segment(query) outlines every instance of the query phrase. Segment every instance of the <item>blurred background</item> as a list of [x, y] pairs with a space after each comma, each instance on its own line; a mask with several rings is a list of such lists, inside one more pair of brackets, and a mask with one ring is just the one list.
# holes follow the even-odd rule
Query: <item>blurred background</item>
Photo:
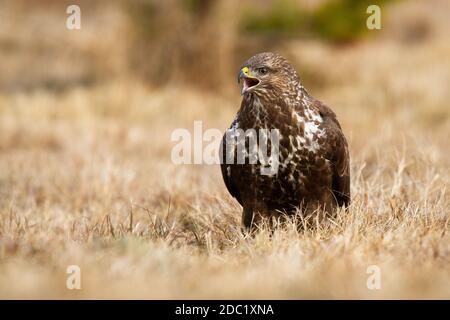
[[[158, 0], [104, 1], [20, 0], [16, 1], [2, 0], [0, 45], [1, 61], [0, 90], [7, 91], [46, 89], [61, 92], [76, 86], [85, 87], [131, 77], [152, 86], [166, 86], [175, 83], [214, 91], [221, 94], [235, 87], [234, 78], [239, 65], [253, 54], [262, 51], [276, 51], [286, 55], [296, 65], [308, 87], [320, 87], [342, 83], [342, 70], [350, 67], [342, 63], [340, 56], [348, 56], [364, 50], [377, 50], [380, 43], [390, 46], [397, 45], [399, 51], [396, 58], [400, 60], [405, 48], [415, 50], [440, 41], [444, 44], [448, 39], [448, 5], [446, 1], [434, 0], [425, 4], [421, 1], [315, 0]], [[382, 30], [368, 30], [366, 8], [371, 4], [378, 4], [382, 9]], [[80, 30], [69, 30], [64, 27], [67, 19], [66, 8], [72, 4], [80, 5], [82, 26]], [[368, 64], [367, 69], [371, 71], [376, 62], [361, 54], [358, 61], [352, 61], [354, 65], [362, 63]]]
[[[0, 297], [74, 297], [63, 286], [66, 266], [75, 262], [90, 272], [80, 297], [263, 297], [267, 298], [306, 297], [448, 297], [450, 248], [444, 222], [450, 209], [447, 185], [449, 180], [450, 76], [450, 1], [444, 0], [114, 0], [0, 0]], [[193, 120], [203, 120], [203, 128], [228, 128], [241, 101], [236, 76], [240, 65], [255, 53], [266, 51], [279, 52], [292, 62], [309, 93], [334, 109], [349, 141], [352, 163], [352, 192], [356, 209], [364, 223], [356, 220], [323, 241], [330, 241], [326, 250], [321, 250], [314, 235], [297, 243], [296, 236], [278, 246], [276, 240], [263, 247], [235, 243], [239, 228], [240, 209], [223, 186], [218, 166], [178, 166], [172, 165], [170, 133], [177, 128], [193, 129]], [[363, 280], [368, 261], [384, 263], [390, 271], [384, 291], [377, 295], [350, 278], [359, 272]], [[81, 30], [66, 29], [66, 8], [75, 3], [81, 8]], [[367, 8], [374, 3], [381, 7], [381, 30], [366, 29]], [[247, 261], [246, 246], [265, 257], [277, 257], [270, 264]], [[173, 230], [155, 219], [169, 212], [180, 218]], [[270, 279], [274, 272], [266, 266], [274, 266], [281, 276]], [[420, 229], [414, 229], [432, 222], [436, 228]], [[279, 249], [287, 243], [297, 246], [291, 250]], [[143, 285], [142, 278], [153, 283], [151, 287]]]
[[[381, 140], [382, 136], [374, 136], [377, 132], [392, 133], [397, 128], [414, 141], [429, 139], [436, 142], [448, 134], [450, 89], [449, 2], [444, 0], [421, 1], [417, 0], [382, 1], [356, 0], [158, 0], [102, 1], [2, 0], [0, 14], [0, 105], [1, 125], [0, 150], [14, 147], [67, 146], [72, 137], [56, 130], [74, 129], [73, 134], [84, 127], [83, 133], [98, 136], [97, 130], [116, 130], [135, 142], [135, 149], [150, 147], [169, 162], [168, 138], [175, 127], [191, 128], [194, 120], [204, 120], [204, 128], [212, 127], [223, 130], [229, 125], [240, 103], [236, 74], [241, 64], [257, 52], [274, 51], [287, 57], [296, 68], [304, 85], [312, 95], [334, 108], [355, 150], [368, 146], [368, 139], [373, 138], [374, 146], [390, 141], [394, 147], [392, 137]], [[366, 26], [367, 8], [372, 3], [381, 7], [381, 30], [369, 30]], [[66, 29], [67, 7], [76, 3], [81, 8], [81, 30]], [[148, 129], [158, 132], [158, 139], [147, 140]], [[39, 130], [48, 124], [53, 127], [53, 131]], [[134, 146], [130, 141], [125, 140], [127, 146]]]

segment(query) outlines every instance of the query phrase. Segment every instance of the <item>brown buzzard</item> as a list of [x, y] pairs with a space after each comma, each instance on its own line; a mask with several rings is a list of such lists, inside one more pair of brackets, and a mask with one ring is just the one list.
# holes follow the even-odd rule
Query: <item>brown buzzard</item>
[[[350, 187], [349, 156], [347, 142], [334, 112], [324, 104], [310, 96], [302, 85], [296, 71], [284, 57], [273, 53], [260, 53], [249, 59], [242, 67], [238, 76], [238, 82], [243, 82], [242, 91], [243, 99], [236, 117], [224, 136], [222, 142], [222, 157], [221, 168], [224, 181], [229, 192], [243, 207], [242, 221], [244, 228], [251, 229], [264, 217], [276, 217], [283, 213], [294, 214], [300, 211], [304, 216], [317, 210], [330, 213], [338, 206], [347, 206], [350, 202]], [[244, 149], [245, 162], [236, 162], [239, 149], [237, 139], [231, 139], [250, 129], [255, 131], [276, 129], [279, 134], [277, 151], [279, 163], [276, 171], [271, 174], [261, 174], [260, 167], [268, 165], [258, 161], [250, 163], [250, 150]], [[249, 148], [249, 141], [244, 137], [244, 146]], [[274, 149], [273, 141], [268, 144], [268, 149]], [[260, 135], [257, 146], [261, 144]]]

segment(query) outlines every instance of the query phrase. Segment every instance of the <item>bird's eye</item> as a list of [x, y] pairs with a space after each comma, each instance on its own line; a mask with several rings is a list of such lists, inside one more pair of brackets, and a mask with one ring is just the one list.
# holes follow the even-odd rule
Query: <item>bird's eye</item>
[[265, 67], [262, 67], [258, 69], [258, 72], [263, 75], [267, 73], [268, 71], [269, 70]]

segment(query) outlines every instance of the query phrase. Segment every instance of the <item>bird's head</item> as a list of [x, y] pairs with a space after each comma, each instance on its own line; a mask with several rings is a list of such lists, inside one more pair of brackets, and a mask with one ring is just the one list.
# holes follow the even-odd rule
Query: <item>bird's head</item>
[[277, 96], [284, 93], [294, 92], [300, 83], [299, 78], [295, 70], [285, 58], [278, 54], [272, 53], [260, 53], [253, 56], [242, 65], [238, 75], [238, 83], [242, 83], [241, 95], [253, 93], [257, 95], [266, 94], [271, 94]]

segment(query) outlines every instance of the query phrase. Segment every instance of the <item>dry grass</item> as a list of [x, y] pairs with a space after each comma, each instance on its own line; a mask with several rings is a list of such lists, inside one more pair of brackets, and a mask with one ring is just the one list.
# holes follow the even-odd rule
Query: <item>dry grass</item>
[[[277, 228], [273, 234], [263, 229], [255, 238], [245, 239], [240, 232], [240, 207], [226, 192], [218, 166], [175, 166], [170, 161], [171, 131], [182, 126], [192, 130], [194, 120], [203, 120], [203, 127], [225, 129], [233, 117], [239, 102], [238, 93], [230, 98], [175, 85], [155, 91], [132, 79], [122, 78], [87, 87], [73, 86], [61, 92], [42, 89], [0, 92], [0, 298], [395, 298], [450, 298], [450, 195], [448, 190], [450, 157], [449, 153], [450, 49], [446, 33], [434, 35], [412, 46], [387, 37], [346, 49], [336, 49], [313, 41], [291, 42], [281, 49], [298, 63], [310, 66], [328, 80], [326, 85], [310, 93], [334, 107], [348, 137], [352, 160], [352, 186], [353, 202], [348, 212], [340, 212], [337, 219], [299, 233], [293, 223]], [[66, 267], [73, 264], [80, 265], [82, 274], [82, 290], [66, 290]], [[381, 290], [367, 290], [367, 269], [371, 264], [381, 267], [382, 285]]]

